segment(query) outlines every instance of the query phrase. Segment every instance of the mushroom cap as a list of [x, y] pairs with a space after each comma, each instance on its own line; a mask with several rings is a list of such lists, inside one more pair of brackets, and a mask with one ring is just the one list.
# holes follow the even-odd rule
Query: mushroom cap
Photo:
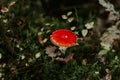
[[70, 47], [76, 45], [77, 40], [77, 36], [72, 32], [69, 30], [63, 29], [59, 29], [61, 30], [57, 30], [52, 33], [50, 37], [50, 39], [53, 44], [57, 46], [64, 47]]

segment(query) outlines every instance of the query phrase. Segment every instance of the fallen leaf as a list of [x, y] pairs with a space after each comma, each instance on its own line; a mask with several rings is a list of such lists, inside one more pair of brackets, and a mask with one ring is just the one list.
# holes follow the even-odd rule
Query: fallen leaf
[[85, 27], [88, 29], [92, 29], [94, 26], [94, 22], [90, 22], [90, 23], [85, 24]]
[[46, 38], [44, 40], [43, 38], [43, 43], [45, 43], [49, 40]]
[[43, 38], [42, 35], [38, 35], [38, 40], [41, 45], [44, 46]]
[[58, 49], [54, 46], [48, 46], [48, 48], [47, 46], [45, 50], [46, 52], [46, 53], [48, 56], [53, 58], [57, 56], [60, 56], [62, 54], [59, 52], [55, 52], [56, 49]]
[[8, 19], [4, 19], [3, 22], [6, 23], [8, 22]]
[[35, 54], [35, 58], [39, 58], [41, 55], [41, 53], [39, 52]]
[[71, 28], [72, 31], [76, 29], [76, 27], [74, 26], [72, 27]]
[[2, 11], [4, 13], [9, 11], [10, 10], [6, 7], [2, 7], [1, 9], [1, 13]]
[[69, 61], [73, 60], [73, 54], [70, 54], [64, 58], [59, 57], [55, 58], [56, 61], [66, 63], [71, 62]]
[[61, 15], [62, 19], [67, 19], [68, 18], [67, 15], [62, 15], [62, 17]]
[[71, 11], [67, 13], [67, 16], [69, 16], [73, 13]]
[[17, 19], [16, 21], [18, 26], [20, 26], [22, 29], [25, 25], [25, 20], [23, 19]]
[[12, 6], [17, 2], [13, 1], [9, 3], [8, 6]]
[[82, 62], [83, 65], [86, 65], [87, 63], [87, 59], [83, 59]]
[[109, 74], [112, 72], [107, 68], [106, 70], [105, 68], [106, 73]]
[[102, 49], [104, 50], [102, 50], [97, 54], [100, 55], [104, 55], [108, 53], [108, 50]]
[[110, 74], [108, 74], [105, 76], [105, 80], [112, 80], [112, 75]]
[[110, 23], [114, 21], [119, 20], [119, 17], [111, 12], [110, 12], [108, 16], [107, 22]]
[[74, 17], [71, 17], [67, 19], [68, 22], [72, 22], [74, 19]]
[[16, 66], [14, 66], [10, 68], [11, 73], [17, 75], [18, 74], [18, 70], [17, 70]]
[[81, 32], [83, 37], [84, 37], [88, 34], [88, 30], [87, 29], [83, 29]]

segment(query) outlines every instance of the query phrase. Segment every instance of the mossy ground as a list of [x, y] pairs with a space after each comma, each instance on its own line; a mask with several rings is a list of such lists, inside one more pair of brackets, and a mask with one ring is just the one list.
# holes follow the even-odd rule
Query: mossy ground
[[[99, 38], [99, 37], [96, 36], [96, 33], [90, 34], [91, 33], [87, 34], [84, 38], [81, 33], [81, 32], [84, 28], [85, 23], [91, 22], [96, 20], [97, 14], [93, 14], [92, 12], [89, 12], [87, 16], [88, 16], [87, 19], [82, 16], [84, 12], [84, 8], [83, 11], [78, 9], [74, 13], [68, 17], [71, 17], [75, 19], [72, 21], [68, 21], [68, 19], [65, 20], [61, 18], [61, 19], [51, 16], [46, 16], [39, 2], [39, 0], [34, 1], [24, 0], [17, 0], [15, 4], [9, 7], [9, 11], [4, 13], [0, 12], [0, 21], [1, 25], [0, 36], [0, 60], [1, 58], [0, 65], [0, 76], [1, 80], [54, 80], [98, 80], [102, 79], [106, 77], [112, 77], [112, 80], [119, 80], [120, 76], [120, 50], [116, 47], [114, 48], [105, 55], [103, 56], [98, 56], [98, 54], [101, 49]], [[59, 61], [54, 61], [53, 58], [49, 57], [46, 53], [46, 47], [53, 46], [54, 46], [50, 41], [50, 34], [54, 31], [58, 29], [67, 29], [71, 30], [73, 26], [77, 27], [71, 31], [75, 32], [79, 39], [78, 41], [78, 45], [71, 47], [66, 50], [66, 54], [61, 56], [63, 58], [68, 55], [72, 53], [74, 55], [71, 61], [69, 61], [66, 63]], [[8, 5], [11, 1], [5, 1], [7, 0], [3, 1], [2, 2], [1, 6], [7, 7]], [[118, 40], [116, 45], [120, 47], [120, 41]], [[59, 51], [58, 47], [56, 47], [58, 51]], [[63, 13], [66, 14], [68, 13]]]

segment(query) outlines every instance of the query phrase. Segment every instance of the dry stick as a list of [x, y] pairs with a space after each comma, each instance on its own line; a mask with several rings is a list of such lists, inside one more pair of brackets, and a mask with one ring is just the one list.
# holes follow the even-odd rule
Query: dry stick
[[0, 31], [1, 37], [3, 40], [5, 44], [6, 50], [13, 55], [16, 55], [16, 51], [15, 53], [13, 46], [12, 48], [11, 43], [5, 33], [6, 31], [4, 28], [4, 27], [2, 23], [0, 23]]

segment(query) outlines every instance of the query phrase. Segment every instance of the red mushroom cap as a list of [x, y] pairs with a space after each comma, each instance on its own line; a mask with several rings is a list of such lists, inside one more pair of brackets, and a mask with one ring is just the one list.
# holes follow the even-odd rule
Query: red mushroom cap
[[58, 30], [54, 31], [50, 37], [51, 42], [55, 45], [57, 46], [64, 47], [70, 47], [76, 45], [77, 37], [74, 33], [69, 30], [61, 29], [62, 30]]

